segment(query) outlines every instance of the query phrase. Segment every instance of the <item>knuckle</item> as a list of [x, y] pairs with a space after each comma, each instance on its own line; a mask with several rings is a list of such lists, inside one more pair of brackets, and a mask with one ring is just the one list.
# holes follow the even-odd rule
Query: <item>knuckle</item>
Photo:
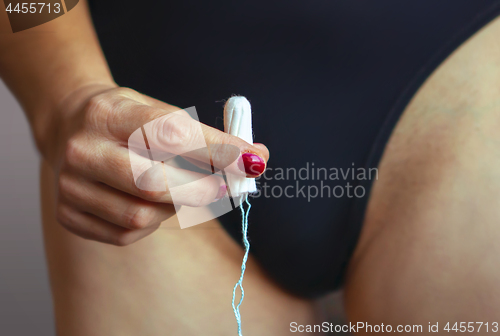
[[103, 92], [95, 95], [89, 98], [86, 103], [85, 108], [86, 111], [98, 113], [99, 112], [110, 109], [113, 105], [114, 100], [112, 98], [114, 95], [114, 91], [119, 90], [117, 89], [116, 89], [112, 91]]
[[103, 124], [105, 127], [110, 123], [114, 122], [115, 117], [114, 112], [118, 109], [113, 105], [115, 105], [111, 99], [109, 99], [108, 94], [104, 93], [92, 97], [88, 100], [86, 105], [84, 109], [85, 110], [84, 117], [84, 122], [85, 126], [92, 129], [96, 129], [102, 131]]
[[111, 151], [115, 148], [113, 144], [103, 141], [98, 141], [85, 134], [77, 134], [69, 139], [66, 143], [62, 160], [62, 168], [81, 172], [86, 171], [91, 171], [94, 169], [99, 169], [102, 167], [113, 167], [121, 172], [129, 163], [128, 157], [119, 151]]
[[182, 147], [191, 143], [196, 135], [196, 131], [194, 126], [190, 119], [178, 114], [171, 114], [155, 120], [156, 124], [152, 129], [156, 131], [155, 138], [167, 145], [172, 151], [176, 151]]
[[95, 95], [88, 99], [85, 108], [86, 111], [91, 111], [100, 110], [102, 107], [104, 102], [104, 98], [103, 95], [99, 94], [97, 95]]
[[127, 225], [130, 229], [136, 229], [136, 230], [145, 228], [150, 225], [150, 224], [152, 220], [152, 215], [150, 209], [147, 208], [142, 206], [139, 206], [133, 210], [131, 215], [128, 216]]
[[110, 106], [105, 94], [100, 94], [92, 97], [87, 101], [85, 108], [84, 108], [86, 113], [87, 119], [87, 121], [91, 121], [95, 120], [95, 118], [103, 114], [103, 112], [108, 110]]
[[79, 165], [83, 160], [84, 156], [84, 149], [79, 140], [78, 137], [73, 137], [68, 140], [65, 148], [64, 163], [68, 165], [70, 167], [75, 167]]
[[152, 167], [150, 162], [149, 164], [150, 168], [144, 167], [146, 170], [135, 179], [135, 186], [139, 192], [139, 196], [144, 199], [156, 202], [161, 202], [164, 197], [168, 192], [168, 187], [166, 179], [166, 173], [163, 164], [157, 164]]

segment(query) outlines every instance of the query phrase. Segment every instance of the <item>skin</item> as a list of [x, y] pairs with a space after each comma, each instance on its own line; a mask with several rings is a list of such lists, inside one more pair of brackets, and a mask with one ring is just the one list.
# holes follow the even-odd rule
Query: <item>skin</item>
[[[361, 237], [350, 265], [345, 295], [346, 308], [350, 320], [367, 322], [373, 324], [422, 324], [427, 334], [428, 323], [439, 322], [441, 334], [447, 334], [442, 328], [450, 321], [452, 327], [455, 322], [490, 322], [498, 322], [500, 310], [500, 234], [498, 202], [500, 198], [500, 158], [498, 151], [500, 140], [500, 41], [500, 19], [496, 19], [477, 33], [450, 56], [423, 85], [407, 108], [394, 131], [381, 161], [378, 180], [374, 185]], [[467, 334], [486, 334], [485, 326], [479, 333], [477, 328]]]
[[[251, 145], [238, 138], [181, 116], [172, 117], [171, 113], [180, 109], [130, 89], [118, 87], [113, 80], [96, 39], [85, 2], [81, 2], [76, 8], [58, 19], [35, 28], [14, 34], [10, 33], [5, 12], [1, 12], [0, 61], [0, 74], [22, 105], [28, 117], [37, 146], [42, 156], [41, 179], [44, 236], [53, 296], [57, 330], [59, 336], [102, 335], [160, 335], [167, 330], [176, 335], [192, 335], [206, 333], [215, 335], [234, 335], [236, 324], [230, 304], [231, 290], [240, 274], [242, 252], [239, 246], [223, 231], [218, 222], [212, 221], [191, 230], [179, 230], [169, 192], [143, 190], [136, 186], [131, 172], [127, 146], [129, 135], [152, 120], [156, 131], [148, 138], [150, 145], [162, 145], [180, 152], [189, 152], [201, 143], [231, 145], [242, 153], [254, 153], [267, 162], [270, 153], [263, 144]], [[245, 316], [245, 329], [249, 334], [262, 335], [264, 331], [279, 335], [292, 320], [302, 324], [314, 322], [317, 308], [310, 302], [290, 295], [271, 282], [250, 257], [244, 288], [253, 293], [254, 300], [247, 299], [241, 311]], [[217, 197], [222, 181], [214, 176], [195, 189], [185, 191], [192, 197], [181, 199], [180, 204], [188, 204], [195, 198], [199, 206], [209, 204]], [[202, 127], [202, 138], [191, 130]], [[182, 178], [183, 171], [174, 176]]]
[[[235, 335], [236, 326], [229, 302], [232, 288], [239, 276], [242, 250], [214, 220], [190, 229], [179, 230], [169, 193], [145, 191], [137, 188], [131, 175], [126, 146], [129, 135], [144, 124], [156, 119], [159, 129], [175, 130], [177, 134], [188, 134], [193, 127], [201, 126], [206, 144], [232, 144], [243, 152], [253, 152], [267, 162], [269, 153], [263, 144], [253, 146], [210, 127], [172, 118], [175, 107], [114, 83], [91, 26], [85, 2], [81, 2], [76, 8], [56, 20], [24, 32], [0, 34], [0, 74], [26, 111], [41, 158], [41, 180], [44, 238], [51, 282], [58, 336], [141, 335]], [[500, 310], [498, 242], [498, 192], [500, 185], [496, 167], [500, 164], [497, 152], [500, 98], [500, 20], [496, 20], [473, 37], [442, 64], [416, 95], [404, 113], [389, 142], [379, 169], [379, 179], [374, 186], [360, 240], [349, 266], [345, 292], [345, 305], [349, 320], [375, 324], [408, 324], [453, 321], [476, 321], [493, 322]], [[250, 256], [244, 283], [248, 295], [242, 308], [245, 335], [289, 335], [289, 323], [308, 324], [328, 320], [314, 302], [295, 297], [279, 289]], [[208, 204], [216, 197], [222, 181], [213, 178], [193, 191], [200, 205]], [[201, 139], [180, 141], [180, 150], [187, 149]], [[5, 13], [0, 13], [0, 28], [8, 33]]]
[[[136, 185], [130, 168], [128, 139], [134, 131], [151, 122], [154, 130], [148, 138], [150, 147], [183, 153], [205, 145], [232, 145], [242, 153], [254, 153], [266, 162], [270, 154], [263, 144], [251, 145], [238, 138], [202, 124], [188, 117], [185, 112], [182, 116], [174, 112], [180, 109], [127, 88], [120, 88], [114, 83], [93, 31], [86, 6], [82, 4], [75, 13], [27, 31], [14, 34], [2, 34], [1, 42], [0, 69], [2, 77], [21, 103], [30, 121], [38, 148], [44, 159], [57, 176], [55, 183], [57, 190], [56, 213], [58, 221], [69, 230], [81, 237], [121, 246], [130, 244], [154, 232], [161, 222], [176, 214], [169, 191], [153, 191]], [[224, 181], [215, 175], [196, 183], [196, 187], [180, 192], [184, 197], [175, 200], [181, 205], [206, 205], [215, 200]], [[142, 177], [142, 183], [164, 182], [147, 175]], [[148, 158], [138, 158], [134, 155], [135, 164], [151, 164]], [[188, 172], [179, 170], [171, 174], [178, 179], [184, 178]], [[191, 158], [203, 161], [203, 152]], [[238, 167], [231, 167], [234, 173], [238, 173]], [[213, 160], [216, 167], [220, 160]], [[34, 54], [31, 48], [38, 48]]]

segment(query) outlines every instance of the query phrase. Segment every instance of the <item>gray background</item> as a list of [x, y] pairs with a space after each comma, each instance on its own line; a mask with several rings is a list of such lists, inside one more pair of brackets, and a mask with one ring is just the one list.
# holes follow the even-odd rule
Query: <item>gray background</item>
[[0, 80], [0, 150], [1, 160], [0, 189], [0, 212], [1, 216], [0, 231], [0, 335], [13, 336], [47, 336], [54, 336], [53, 316], [42, 240], [38, 185], [39, 159], [27, 123], [19, 104]]

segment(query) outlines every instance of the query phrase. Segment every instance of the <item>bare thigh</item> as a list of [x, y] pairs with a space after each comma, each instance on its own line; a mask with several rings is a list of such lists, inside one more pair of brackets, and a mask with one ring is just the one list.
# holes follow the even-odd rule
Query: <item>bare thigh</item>
[[[500, 322], [500, 19], [496, 19], [466, 42], [440, 66], [417, 93], [407, 108], [394, 131], [386, 149], [379, 168], [379, 178], [373, 188], [360, 241], [350, 264], [346, 288], [346, 307], [350, 320], [389, 324], [422, 324], [424, 333], [430, 323], [439, 322], [441, 334], [447, 322], [489, 322], [491, 332], [492, 322]], [[475, 331], [466, 334], [479, 334], [476, 323]], [[481, 334], [486, 331], [484, 325]]]
[[[243, 251], [216, 222], [206, 223], [195, 228], [182, 230], [167, 223], [149, 237], [127, 247], [116, 247], [82, 239], [68, 232], [57, 223], [54, 216], [53, 175], [44, 163], [41, 174], [42, 182], [43, 218], [45, 242], [55, 309], [58, 336], [99, 336], [228, 335], [237, 335], [237, 328], [231, 305], [232, 289], [239, 276]], [[297, 298], [286, 293], [268, 279], [255, 262], [250, 258], [244, 282], [246, 297], [241, 309], [244, 335], [290, 335], [290, 322], [295, 321], [301, 324], [314, 323], [315, 308], [312, 302]]]

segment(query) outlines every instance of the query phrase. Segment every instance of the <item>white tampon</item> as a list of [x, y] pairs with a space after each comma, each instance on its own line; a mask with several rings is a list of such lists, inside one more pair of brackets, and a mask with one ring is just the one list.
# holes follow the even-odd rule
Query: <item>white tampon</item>
[[[239, 137], [250, 144], [253, 144], [252, 122], [251, 115], [251, 106], [248, 100], [242, 96], [234, 96], [227, 101], [224, 108], [224, 131], [232, 135]], [[237, 197], [247, 193], [257, 192], [255, 179], [231, 174], [227, 174], [227, 180], [230, 193], [232, 197]]]

